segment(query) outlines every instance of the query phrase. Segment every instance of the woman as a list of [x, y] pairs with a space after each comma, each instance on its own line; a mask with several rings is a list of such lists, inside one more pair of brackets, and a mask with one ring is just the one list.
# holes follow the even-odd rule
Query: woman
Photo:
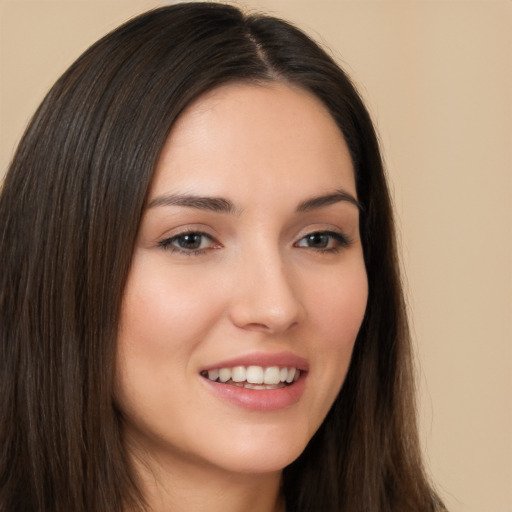
[[5, 181], [0, 205], [1, 243], [2, 415], [0, 426], [0, 508], [7, 511], [243, 510], [248, 511], [431, 511], [443, 508], [423, 473], [416, 430], [410, 348], [396, 256], [391, 208], [377, 142], [368, 113], [346, 75], [316, 44], [295, 28], [275, 18], [244, 15], [232, 6], [195, 3], [162, 8], [137, 17], [93, 45], [56, 83], [35, 115], [19, 147]]

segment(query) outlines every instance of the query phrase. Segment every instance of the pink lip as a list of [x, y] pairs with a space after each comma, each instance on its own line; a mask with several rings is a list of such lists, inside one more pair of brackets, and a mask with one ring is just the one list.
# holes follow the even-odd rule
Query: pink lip
[[280, 352], [275, 354], [269, 353], [253, 353], [226, 360], [209, 365], [201, 369], [200, 372], [214, 369], [227, 368], [231, 368], [237, 366], [252, 366], [250, 365], [266, 367], [276, 366], [283, 367], [293, 367], [305, 372], [308, 370], [309, 366], [307, 360], [290, 352]]
[[238, 407], [254, 411], [274, 411], [288, 407], [299, 401], [305, 389], [306, 378], [306, 374], [301, 374], [300, 378], [295, 382], [290, 385], [280, 389], [260, 390], [247, 389], [242, 387], [211, 381], [206, 378], [201, 377], [204, 382], [213, 393], [218, 397]]
[[288, 407], [299, 401], [305, 389], [308, 367], [308, 362], [303, 358], [289, 352], [282, 352], [273, 354], [265, 353], [254, 353], [219, 362], [202, 368], [200, 372], [222, 368], [231, 368], [235, 366], [248, 366], [252, 365], [266, 367], [276, 366], [281, 367], [294, 367], [301, 371], [300, 378], [290, 385], [279, 389], [259, 390], [248, 389], [228, 384], [211, 381], [204, 377], [201, 377], [203, 381], [216, 396], [238, 407], [255, 411], [274, 411]]

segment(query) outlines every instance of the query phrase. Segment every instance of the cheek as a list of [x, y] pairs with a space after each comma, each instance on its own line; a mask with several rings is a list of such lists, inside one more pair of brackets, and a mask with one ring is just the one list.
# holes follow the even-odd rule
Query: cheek
[[[201, 276], [192, 277], [184, 272], [171, 274], [166, 265], [147, 264], [143, 257], [135, 258], [126, 287], [122, 307], [117, 347], [117, 400], [126, 410], [141, 411], [154, 406], [155, 410], [180, 396], [179, 387], [193, 370], [194, 352], [211, 328], [223, 307], [215, 294], [205, 292], [205, 283]], [[170, 395], [169, 390], [176, 391]], [[173, 403], [172, 408], [178, 405]]]
[[319, 396], [324, 398], [318, 401], [318, 406], [326, 413], [331, 406], [343, 384], [350, 362], [356, 338], [365, 314], [368, 295], [368, 287], [366, 273], [364, 266], [357, 266], [350, 271], [344, 272], [336, 278], [331, 275], [331, 279], [324, 282], [324, 286], [318, 288], [318, 292], [311, 296], [311, 301], [309, 305], [311, 324], [315, 339], [319, 362], [318, 372], [314, 377], [319, 381]]
[[139, 270], [137, 266], [133, 268], [125, 291], [120, 324], [120, 343], [129, 346], [131, 352], [140, 352], [141, 357], [158, 359], [163, 356], [179, 360], [179, 354], [191, 351], [201, 340], [208, 331], [222, 306], [215, 294], [209, 293], [207, 288], [214, 287], [213, 283], [207, 283], [199, 276], [191, 276], [185, 272], [166, 272], [165, 265], [145, 265], [143, 261]]
[[323, 333], [322, 339], [331, 347], [332, 353], [336, 353], [336, 348], [343, 350], [354, 343], [365, 313], [368, 296], [368, 285], [366, 272], [362, 260], [345, 269], [341, 269], [338, 274], [333, 274], [326, 276], [316, 289], [316, 293], [311, 294], [308, 307], [315, 328]]
[[169, 418], [174, 411], [185, 410], [190, 406], [187, 390], [188, 377], [195, 373], [194, 364], [194, 353], [214, 324], [223, 306], [215, 294], [205, 292], [205, 286], [214, 286], [211, 282], [205, 281], [204, 277], [196, 273], [195, 277], [186, 272], [171, 272], [166, 262], [146, 261], [142, 254], [134, 261], [125, 290], [121, 313], [117, 347], [117, 371], [116, 402], [128, 424], [139, 432], [151, 435], [153, 440], [169, 436]]

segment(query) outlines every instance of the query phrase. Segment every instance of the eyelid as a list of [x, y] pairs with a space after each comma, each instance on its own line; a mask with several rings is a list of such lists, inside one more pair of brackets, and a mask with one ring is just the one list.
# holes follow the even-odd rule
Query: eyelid
[[162, 230], [154, 239], [155, 244], [157, 245], [170, 239], [190, 234], [200, 234], [208, 237], [217, 242], [219, 236], [216, 230], [209, 225], [208, 224], [191, 222], [192, 223], [180, 223], [180, 224], [168, 229]]

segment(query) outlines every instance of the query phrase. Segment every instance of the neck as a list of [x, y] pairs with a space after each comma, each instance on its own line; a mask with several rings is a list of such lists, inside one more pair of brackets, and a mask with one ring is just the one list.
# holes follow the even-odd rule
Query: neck
[[134, 461], [134, 468], [139, 477], [141, 489], [151, 512], [208, 512], [219, 510], [227, 512], [285, 512], [284, 500], [281, 495], [281, 471], [257, 475], [234, 473], [210, 466], [206, 463], [198, 464], [191, 461], [189, 464], [180, 464], [178, 469], [175, 464], [167, 464], [163, 461], [143, 461], [137, 457]]

